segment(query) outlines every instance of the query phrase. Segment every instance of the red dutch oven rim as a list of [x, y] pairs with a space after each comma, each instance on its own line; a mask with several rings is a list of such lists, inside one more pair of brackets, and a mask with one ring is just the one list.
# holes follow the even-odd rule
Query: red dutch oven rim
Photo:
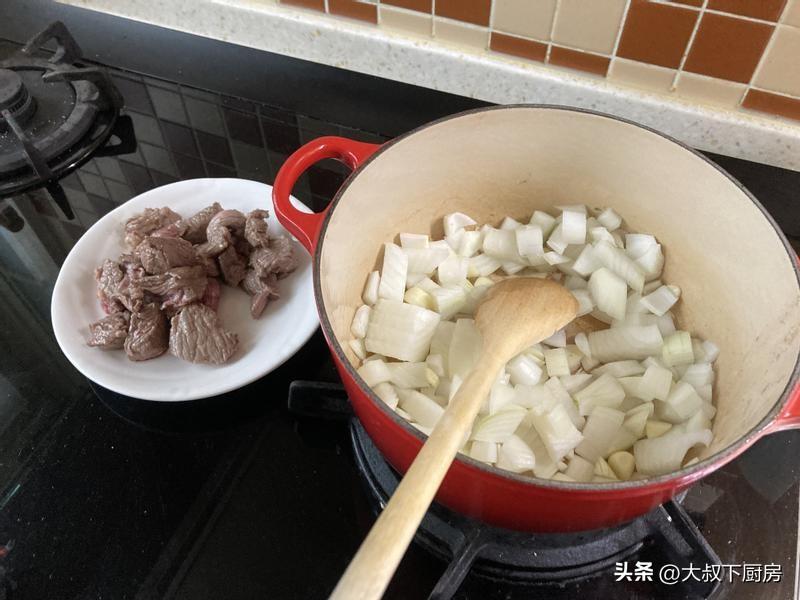
[[[387, 149], [420, 131], [437, 124], [468, 115], [488, 111], [527, 108], [576, 112], [613, 120], [642, 129], [673, 143], [704, 161], [729, 180], [754, 203], [779, 237], [792, 263], [797, 282], [800, 288], [800, 272], [797, 256], [777, 223], [750, 191], [728, 172], [695, 149], [666, 134], [636, 122], [609, 114], [582, 108], [542, 104], [511, 104], [486, 107], [465, 111], [434, 120], [382, 144], [372, 144], [335, 136], [324, 136], [308, 142], [289, 156], [279, 170], [273, 186], [273, 206], [279, 220], [303, 245], [313, 257], [313, 280], [316, 305], [324, 335], [337, 360], [365, 395], [408, 436], [413, 436], [422, 445], [427, 438], [378, 398], [349, 361], [335, 335], [324, 306], [321, 286], [320, 265], [324, 237], [333, 211], [355, 177]], [[574, 493], [599, 493], [630, 492], [652, 493], [654, 489], [688, 485], [734, 459], [762, 437], [771, 433], [800, 427], [800, 355], [799, 351], [791, 376], [779, 398], [764, 418], [733, 444], [693, 465], [667, 474], [638, 480], [599, 484], [563, 482], [520, 475], [491, 466], [459, 453], [456, 459], [465, 466], [487, 475], [551, 491], [568, 490]], [[319, 213], [301, 213], [288, 202], [292, 189], [299, 176], [314, 163], [327, 158], [336, 159], [351, 168], [352, 172], [338, 190], [325, 210]]]

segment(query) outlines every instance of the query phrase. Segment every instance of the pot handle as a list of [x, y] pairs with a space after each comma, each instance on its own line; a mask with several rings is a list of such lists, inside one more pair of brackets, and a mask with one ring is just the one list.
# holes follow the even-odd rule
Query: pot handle
[[295, 236], [308, 251], [313, 254], [323, 219], [328, 208], [319, 213], [307, 213], [299, 211], [290, 203], [290, 194], [297, 180], [305, 170], [320, 160], [331, 158], [338, 160], [354, 170], [358, 167], [378, 149], [381, 145], [362, 142], [335, 136], [326, 136], [310, 141], [291, 154], [280, 168], [274, 181], [272, 194], [275, 213], [279, 221], [291, 234]]

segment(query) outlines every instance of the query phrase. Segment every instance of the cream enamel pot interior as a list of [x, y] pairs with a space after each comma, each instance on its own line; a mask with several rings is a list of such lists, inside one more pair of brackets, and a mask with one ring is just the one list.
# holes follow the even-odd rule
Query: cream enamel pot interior
[[[770, 431], [800, 426], [800, 402], [797, 388], [800, 347], [800, 289], [796, 257], [780, 231], [761, 206], [738, 182], [699, 154], [652, 130], [602, 114], [556, 107], [510, 106], [472, 111], [437, 121], [379, 147], [335, 137], [319, 138], [302, 147], [286, 161], [276, 180], [272, 196], [278, 218], [315, 256], [315, 291], [322, 327], [354, 408], [372, 439], [394, 467], [403, 473], [421, 446], [422, 435], [383, 404], [355, 372], [355, 358], [348, 347], [349, 327], [368, 273], [378, 267], [380, 246], [405, 231], [441, 235], [441, 216], [454, 211], [466, 212], [480, 223], [498, 223], [506, 214], [526, 220], [534, 210], [575, 203], [613, 207], [633, 230], [654, 233], [665, 247], [664, 279], [683, 289], [677, 316], [679, 326], [716, 343], [722, 349], [716, 367], [714, 440], [696, 465], [664, 476], [611, 484], [578, 484], [539, 480], [499, 470], [461, 456], [451, 467], [436, 499], [451, 508], [499, 526], [530, 531], [575, 531], [613, 525], [643, 514], [732, 459]], [[322, 158], [336, 158], [355, 169], [324, 214], [301, 214], [287, 202], [292, 185], [305, 169]]]

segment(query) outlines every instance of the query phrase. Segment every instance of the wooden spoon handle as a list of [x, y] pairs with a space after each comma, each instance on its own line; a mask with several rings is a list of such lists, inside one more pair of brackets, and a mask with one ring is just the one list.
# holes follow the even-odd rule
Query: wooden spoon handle
[[488, 394], [502, 365], [485, 355], [477, 362], [477, 367], [467, 377], [450, 403], [357, 552], [331, 595], [332, 600], [377, 599], [382, 596], [458, 451], [462, 446], [484, 399]]

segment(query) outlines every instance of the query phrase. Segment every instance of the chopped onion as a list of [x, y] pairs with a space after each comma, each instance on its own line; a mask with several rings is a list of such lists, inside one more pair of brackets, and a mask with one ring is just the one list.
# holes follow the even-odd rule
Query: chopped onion
[[406, 277], [406, 288], [409, 289], [416, 286], [420, 282], [428, 277], [423, 273], [417, 273], [409, 272]]
[[631, 449], [633, 445], [637, 440], [639, 438], [632, 432], [623, 426], [618, 430], [611, 443], [607, 451], [608, 455], [621, 451], [625, 451]]
[[369, 305], [361, 305], [355, 312], [353, 320], [350, 329], [355, 338], [360, 339], [365, 337], [369, 321], [371, 309]]
[[614, 472], [617, 478], [621, 480], [626, 480], [630, 478], [633, 473], [635, 466], [635, 457], [629, 452], [623, 451], [619, 451], [610, 455], [607, 460], [608, 465]]
[[472, 439], [476, 440], [489, 442], [502, 443], [508, 440], [517, 428], [524, 417], [526, 412], [524, 408], [511, 404], [495, 412], [478, 420], [473, 431]]
[[528, 355], [523, 353], [515, 357], [507, 364], [506, 369], [510, 376], [511, 383], [515, 385], [519, 384], [524, 385], [533, 386], [539, 383], [542, 377], [543, 371], [537, 362], [533, 358]]
[[442, 356], [446, 372], [449, 372], [448, 358], [451, 342], [455, 328], [456, 323], [448, 321], [440, 321], [436, 328], [430, 344], [430, 354], [437, 354]]
[[365, 341], [367, 351], [402, 360], [415, 362], [423, 360], [429, 352], [430, 344], [441, 317], [435, 312], [420, 307], [391, 300], [380, 299], [373, 307]]
[[622, 218], [611, 208], [606, 208], [596, 217], [601, 226], [605, 228], [609, 231], [613, 231], [621, 226], [622, 222]]
[[377, 302], [378, 298], [378, 292], [380, 280], [380, 273], [377, 271], [373, 271], [368, 275], [364, 290], [362, 294], [362, 299], [366, 305], [371, 306]]
[[612, 408], [617, 407], [621, 404], [625, 396], [625, 391], [615, 378], [607, 374], [603, 374], [585, 388], [575, 393], [574, 397], [578, 404], [579, 413], [583, 416], [590, 415], [595, 407], [608, 407]]
[[598, 243], [602, 241], [608, 242], [613, 245], [616, 243], [614, 236], [604, 227], [594, 227], [589, 229], [589, 237], [593, 243]]
[[467, 215], [459, 212], [455, 212], [447, 215], [443, 219], [444, 236], [453, 236], [459, 231], [469, 227], [477, 225], [477, 222]]
[[658, 475], [679, 469], [688, 450], [692, 447], [699, 444], [706, 446], [710, 444], [713, 436], [711, 431], [707, 429], [702, 431], [684, 432], [678, 428], [674, 428], [658, 438], [641, 440], [634, 444], [634, 455], [638, 471], [645, 475]]
[[514, 230], [522, 226], [522, 223], [513, 218], [509, 216], [505, 216], [499, 228], [499, 229], [506, 230]]
[[387, 366], [387, 363], [378, 360], [364, 362], [357, 370], [358, 373], [370, 387], [372, 387], [380, 383], [387, 382], [391, 379], [391, 373]]
[[575, 344], [584, 356], [591, 357], [591, 351], [587, 336], [585, 332], [580, 332], [575, 335], [574, 340]]
[[557, 253], [562, 255], [569, 243], [563, 238], [562, 225], [560, 222], [551, 233], [547, 240], [547, 246]]
[[404, 302], [425, 308], [431, 310], [435, 310], [435, 304], [432, 296], [427, 292], [415, 285], [407, 290], [404, 295]]
[[515, 435], [513, 435], [499, 447], [497, 457], [497, 467], [501, 468], [517, 473], [521, 473], [527, 471], [531, 471], [535, 468], [536, 458], [534, 452], [522, 439]]
[[530, 427], [521, 437], [532, 451], [535, 457], [535, 463], [533, 467], [534, 475], [541, 478], [550, 478], [557, 473], [558, 469], [556, 462], [553, 461], [540, 437], [534, 428]]
[[397, 407], [399, 401], [399, 397], [394, 387], [389, 382], [383, 382], [371, 387], [378, 397], [391, 408], [394, 409]]
[[525, 265], [521, 263], [510, 261], [506, 261], [501, 263], [501, 267], [504, 272], [508, 275], [513, 275], [521, 271], [525, 268]]
[[684, 423], [681, 426], [685, 432], [693, 432], [711, 428], [711, 420], [704, 414], [702, 410], [699, 410]]
[[566, 347], [566, 331], [562, 328], [556, 332], [548, 338], [542, 341], [542, 343], [552, 347]]
[[593, 254], [598, 263], [611, 271], [620, 278], [625, 281], [632, 290], [641, 293], [645, 280], [645, 274], [640, 266], [639, 266], [622, 250], [605, 241], [601, 241], [595, 244]]
[[458, 376], [463, 380], [474, 367], [481, 353], [482, 347], [482, 337], [472, 319], [459, 319], [455, 325], [449, 347], [447, 364], [450, 376]]
[[714, 377], [713, 367], [708, 363], [700, 363], [698, 364], [689, 365], [682, 377], [681, 380], [686, 382], [693, 386], [696, 390], [701, 386], [713, 383]]
[[579, 456], [575, 456], [570, 461], [566, 471], [565, 470], [565, 475], [575, 481], [580, 482], [588, 482], [592, 480], [594, 473], [594, 464]]
[[591, 350], [591, 356], [599, 361], [604, 362], [626, 359], [644, 359], [649, 356], [660, 355], [663, 343], [663, 339], [657, 326], [653, 325], [646, 326], [625, 326], [588, 333], [587, 336]]
[[666, 365], [671, 367], [681, 365], [685, 365], [694, 362], [694, 357], [690, 334], [684, 331], [677, 331], [664, 339], [662, 354], [662, 359]]
[[444, 359], [442, 355], [438, 354], [429, 354], [425, 361], [429, 368], [434, 371], [438, 377], [445, 377], [446, 373], [444, 363]]
[[704, 361], [711, 363], [715, 362], [719, 355], [719, 348], [713, 343], [709, 341], [704, 341], [702, 344], [705, 352]]
[[648, 366], [642, 379], [638, 386], [636, 396], [645, 401], [652, 401], [653, 399], [666, 400], [670, 392], [672, 385], [672, 372], [666, 368], [656, 365]]
[[620, 411], [604, 406], [597, 406], [591, 412], [582, 431], [583, 439], [575, 449], [575, 453], [593, 463], [598, 459], [606, 455], [617, 432], [622, 425], [626, 415]]
[[607, 268], [603, 267], [596, 270], [591, 275], [588, 286], [597, 308], [615, 319], [623, 319], [626, 313], [627, 291], [625, 281], [619, 277]]
[[664, 262], [664, 258], [660, 244], [656, 244], [647, 250], [645, 254], [635, 260], [637, 266], [644, 272], [646, 281], [648, 281], [659, 278], [661, 274]]
[[546, 366], [549, 377], [556, 377], [571, 374], [567, 357], [567, 351], [563, 348], [555, 348], [544, 351], [544, 353]]
[[520, 384], [515, 386], [515, 397], [514, 404], [530, 409], [534, 409], [540, 412], [546, 412], [553, 406], [558, 403], [550, 388], [543, 384], [538, 384], [533, 386], [523, 385]]
[[616, 378], [626, 377], [639, 375], [645, 372], [644, 368], [637, 360], [624, 360], [622, 361], [616, 361], [607, 363], [595, 369], [594, 374], [600, 374], [607, 373]]
[[507, 405], [514, 404], [517, 398], [517, 392], [515, 388], [506, 383], [501, 381], [497, 381], [492, 386], [489, 396], [489, 404], [488, 408], [489, 414], [493, 414], [497, 412]]
[[400, 246], [405, 249], [408, 248], [429, 248], [429, 236], [424, 234], [406, 233], [400, 233], [399, 237], [400, 241]]
[[647, 234], [630, 233], [625, 235], [625, 251], [631, 259], [637, 259], [644, 255], [649, 249], [657, 245], [657, 241], [654, 236]]
[[550, 265], [561, 265], [569, 263], [570, 259], [556, 252], [551, 251], [543, 253], [544, 260]]
[[652, 402], [646, 402], [631, 409], [625, 413], [625, 419], [622, 426], [634, 433], [637, 439], [643, 437], [647, 421], [654, 411], [654, 406]]
[[484, 236], [482, 246], [484, 253], [500, 261], [522, 262], [522, 258], [518, 251], [515, 231], [498, 229], [488, 229]]
[[656, 324], [663, 337], [665, 337], [674, 333], [675, 333], [676, 329], [671, 313], [667, 313], [656, 319]]
[[402, 301], [406, 287], [406, 278], [408, 271], [408, 258], [402, 249], [398, 246], [392, 243], [386, 243], [384, 246], [384, 256], [380, 282], [378, 292], [378, 296], [384, 299], [391, 300]]
[[358, 359], [363, 360], [365, 359], [367, 354], [365, 345], [363, 339], [353, 339], [348, 342], [349, 346]]
[[444, 408], [429, 397], [415, 390], [405, 389], [396, 389], [399, 399], [399, 407], [408, 413], [415, 422], [425, 427], [434, 428], [444, 411]]
[[[581, 430], [585, 424], [585, 418], [580, 414], [576, 403], [561, 381], [557, 378], [551, 378], [545, 383], [545, 387], [550, 391], [553, 399], [563, 407], [575, 427]], [[536, 409], [535, 405], [533, 408]]]
[[563, 405], [559, 403], [546, 412], [538, 413], [534, 410], [530, 413], [533, 426], [540, 437], [552, 460], [557, 462], [580, 443], [583, 437], [580, 431], [575, 427]]
[[498, 260], [486, 254], [478, 254], [468, 259], [468, 277], [485, 277], [497, 271], [501, 266], [501, 262]]
[[587, 373], [574, 373], [576, 374], [559, 377], [559, 380], [567, 392], [571, 394], [585, 388], [593, 378], [591, 374]]
[[526, 258], [541, 256], [544, 252], [543, 243], [543, 236], [542, 229], [536, 225], [526, 225], [520, 227], [515, 230], [515, 234], [518, 254]]
[[442, 319], [448, 319], [460, 312], [465, 305], [466, 301], [466, 295], [463, 289], [459, 287], [441, 287], [429, 293], [433, 300], [434, 310], [440, 314]]
[[552, 477], [553, 480], [567, 482], [575, 482], [576, 480], [571, 477], [570, 477], [563, 473], [559, 472], [556, 472]]
[[474, 459], [483, 462], [492, 464], [496, 462], [498, 457], [497, 445], [496, 443], [480, 441], [473, 441], [470, 448], [470, 456]]
[[440, 286], [427, 276], [419, 280], [415, 285], [417, 287], [428, 293], [434, 290], [439, 288]]
[[581, 366], [585, 371], [590, 372], [599, 365], [602, 363], [588, 356], [584, 355], [584, 356], [581, 360]]
[[599, 477], [606, 481], [611, 481], [619, 479], [614, 471], [613, 471], [608, 463], [604, 458], [601, 457], [596, 460], [594, 467], [594, 473], [595, 477]]
[[674, 424], [684, 422], [702, 407], [703, 401], [692, 386], [686, 382], [680, 381], [672, 389], [666, 400], [659, 406], [660, 410], [659, 418], [664, 421]]
[[402, 251], [407, 260], [407, 271], [411, 273], [419, 273], [429, 275], [433, 273], [437, 268], [443, 262], [450, 256], [451, 250], [447, 248], [438, 247], [431, 245], [427, 248], [403, 248]]
[[547, 213], [542, 211], [537, 210], [531, 215], [530, 224], [539, 226], [542, 231], [544, 238], [550, 235], [556, 224], [556, 219]]
[[584, 244], [586, 240], [586, 223], [587, 219], [585, 211], [581, 212], [576, 210], [565, 210], [562, 212], [561, 233], [562, 239], [568, 244]]
[[468, 259], [453, 254], [440, 263], [437, 269], [438, 279], [441, 286], [460, 286], [462, 282], [466, 281], [468, 268]]
[[437, 387], [439, 378], [426, 362], [395, 362], [393, 363], [386, 363], [386, 367], [389, 371], [390, 375], [390, 382], [398, 388], [412, 388]]
[[602, 266], [596, 259], [594, 255], [594, 247], [590, 245], [585, 245], [575, 259], [572, 268], [575, 272], [585, 277], [589, 275]]
[[668, 312], [673, 305], [678, 301], [680, 294], [680, 289], [676, 286], [670, 286], [662, 285], [654, 291], [643, 297], [640, 302], [644, 306], [651, 312], [657, 316], [661, 316]]
[[672, 424], [663, 421], [655, 420], [648, 420], [645, 427], [645, 432], [647, 439], [653, 439], [663, 435], [672, 428]]
[[482, 234], [478, 231], [463, 231], [460, 237], [457, 250], [458, 255], [467, 258], [474, 256], [480, 249], [482, 244]]

